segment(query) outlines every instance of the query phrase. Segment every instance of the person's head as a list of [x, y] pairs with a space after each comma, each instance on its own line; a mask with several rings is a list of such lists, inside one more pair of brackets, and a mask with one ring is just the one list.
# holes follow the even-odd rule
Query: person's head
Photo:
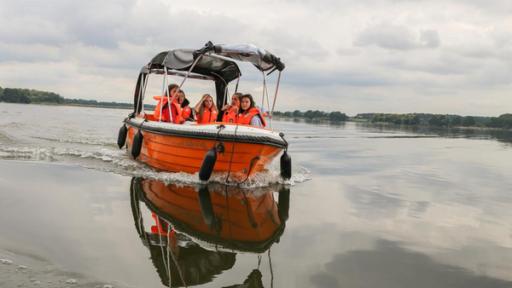
[[213, 97], [212, 96], [208, 94], [204, 94], [202, 99], [202, 103], [199, 109], [198, 113], [201, 118], [205, 109], [209, 109], [212, 111], [217, 111], [217, 109], [213, 101]]
[[[176, 91], [179, 87], [177, 84], [171, 84], [169, 85], [168, 86], [168, 90], [170, 93], [171, 97], [173, 96]], [[165, 94], [167, 95], [167, 90]]]
[[208, 94], [204, 94], [206, 95], [203, 95], [204, 98], [202, 106], [206, 108], [211, 109], [214, 105], [213, 101], [213, 97], [210, 95]]
[[240, 107], [240, 98], [243, 94], [239, 92], [235, 93], [234, 93], [231, 98], [231, 105], [233, 105], [237, 107]]
[[177, 95], [178, 103], [181, 104], [186, 100], [186, 96], [183, 90], [179, 90], [179, 91]]
[[253, 99], [251, 94], [245, 94], [240, 97], [240, 107], [242, 111], [246, 111], [250, 109], [251, 108], [255, 107], [255, 103]]

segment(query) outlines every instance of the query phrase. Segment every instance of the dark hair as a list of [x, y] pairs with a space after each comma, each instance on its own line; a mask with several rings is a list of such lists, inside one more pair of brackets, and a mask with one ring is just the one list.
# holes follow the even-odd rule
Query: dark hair
[[166, 96], [168, 92], [169, 93], [174, 89], [179, 87], [179, 85], [175, 84], [169, 84], [168, 87], [167, 92], [166, 90], [165, 94]]
[[251, 94], [242, 94], [244, 95], [240, 96], [240, 102], [242, 102], [242, 99], [245, 98], [249, 98], [250, 102], [251, 103], [249, 108], [247, 110], [243, 110], [241, 107], [241, 103], [240, 105], [240, 108], [241, 112], [244, 112], [250, 109], [255, 107], [255, 103]]

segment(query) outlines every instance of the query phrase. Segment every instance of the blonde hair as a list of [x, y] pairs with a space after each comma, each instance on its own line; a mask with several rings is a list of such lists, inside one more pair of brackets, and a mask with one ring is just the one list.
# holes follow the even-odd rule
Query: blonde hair
[[[198, 112], [198, 117], [202, 118], [204, 112], [205, 106], [204, 101], [207, 98], [203, 98], [205, 99], [202, 102]], [[208, 97], [212, 99], [212, 106], [211, 110], [216, 112], [218, 113], [217, 107], [216, 106], [213, 100], [213, 98], [212, 96], [208, 94], [205, 94], [201, 97]]]

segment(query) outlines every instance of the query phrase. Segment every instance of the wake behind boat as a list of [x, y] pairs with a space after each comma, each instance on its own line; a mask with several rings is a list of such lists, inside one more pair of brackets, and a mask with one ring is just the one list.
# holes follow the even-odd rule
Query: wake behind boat
[[[134, 96], [134, 110], [125, 120], [119, 132], [118, 144], [121, 149], [125, 144], [132, 157], [159, 170], [174, 172], [199, 173], [200, 180], [207, 181], [213, 173], [226, 173], [228, 180], [243, 181], [258, 172], [264, 171], [271, 161], [282, 152], [281, 161], [281, 176], [285, 179], [291, 178], [291, 159], [287, 153], [288, 144], [283, 134], [271, 129], [272, 116], [278, 93], [280, 78], [284, 65], [275, 55], [252, 45], [214, 45], [210, 41], [201, 49], [196, 50], [184, 49], [177, 49], [159, 53], [146, 65], [142, 68], [138, 78]], [[183, 76], [183, 80], [178, 88], [179, 91], [187, 79], [197, 79], [213, 81], [215, 85], [216, 103], [219, 108], [227, 104], [229, 82], [236, 80], [236, 92], [241, 75], [240, 69], [234, 60], [252, 63], [263, 75], [263, 92], [262, 107], [266, 96], [270, 128], [255, 127], [250, 125], [223, 121], [221, 112], [213, 123], [199, 124], [195, 122], [175, 123], [173, 113], [168, 113], [171, 118], [169, 122], [162, 120], [162, 112], [166, 107], [170, 112], [176, 96], [169, 90], [167, 75]], [[163, 94], [157, 98], [165, 100], [154, 113], [144, 111], [144, 103], [149, 76], [154, 74], [163, 75]], [[269, 100], [266, 81], [266, 77], [275, 71], [279, 73], [272, 105]]]

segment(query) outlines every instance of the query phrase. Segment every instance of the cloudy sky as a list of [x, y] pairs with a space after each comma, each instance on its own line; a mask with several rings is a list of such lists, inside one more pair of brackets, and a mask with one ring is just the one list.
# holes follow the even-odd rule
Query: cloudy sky
[[[139, 68], [158, 52], [174, 48], [200, 48], [209, 40], [215, 43], [253, 43], [279, 56], [286, 63], [277, 110], [307, 109], [340, 110], [352, 115], [362, 112], [427, 112], [469, 115], [497, 115], [512, 111], [512, 0], [468, 0], [464, 1], [434, 0], [366, 0], [210, 1], [118, 0], [114, 1], [92, 0], [87, 1], [53, 0], [42, 1], [0, 0], [0, 86], [30, 88], [56, 92], [67, 98], [80, 98], [107, 101], [130, 102]], [[243, 66], [247, 79], [241, 81], [241, 89], [259, 95], [261, 89], [258, 76], [249, 66]]]

